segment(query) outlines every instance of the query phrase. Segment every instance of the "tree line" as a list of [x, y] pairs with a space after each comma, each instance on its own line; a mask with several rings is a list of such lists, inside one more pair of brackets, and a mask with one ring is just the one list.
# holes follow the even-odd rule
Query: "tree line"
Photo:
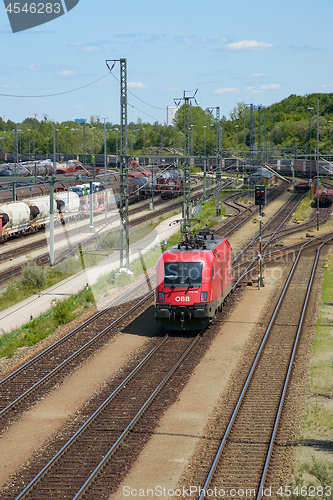
[[[316, 147], [317, 133], [317, 93], [303, 96], [291, 95], [286, 99], [267, 107], [255, 106], [251, 107], [241, 102], [231, 111], [228, 118], [221, 116], [220, 123], [223, 156], [228, 156], [237, 150], [240, 155], [251, 148], [266, 147], [281, 148], [292, 147], [300, 154], [309, 155], [311, 140], [312, 153]], [[177, 111], [173, 127], [157, 123], [145, 123], [140, 120], [128, 123], [128, 153], [133, 155], [164, 154], [175, 152], [181, 154], [184, 148], [184, 105]], [[15, 123], [9, 119], [6, 123], [0, 117], [0, 152], [14, 153], [15, 125], [17, 129], [18, 147], [18, 154], [38, 154], [53, 153], [54, 123], [45, 116], [40, 122], [35, 118], [27, 118], [21, 123]], [[85, 125], [72, 121], [56, 123], [56, 153], [80, 154], [84, 153], [84, 142], [87, 154], [104, 154], [104, 124], [98, 117], [92, 116]], [[189, 119], [190, 127], [188, 135], [191, 154], [199, 156], [216, 154], [217, 144], [216, 132], [218, 128], [216, 118], [212, 112], [199, 106], [189, 106]], [[319, 147], [321, 154], [331, 153], [333, 126], [333, 93], [321, 93], [319, 97]], [[120, 152], [120, 126], [106, 121], [107, 147], [107, 154], [115, 155]]]

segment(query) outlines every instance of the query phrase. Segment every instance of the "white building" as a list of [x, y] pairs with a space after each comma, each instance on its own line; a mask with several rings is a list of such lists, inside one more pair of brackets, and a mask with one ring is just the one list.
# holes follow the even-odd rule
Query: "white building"
[[168, 127], [169, 125], [173, 126], [174, 125], [174, 121], [175, 115], [178, 109], [179, 109], [178, 106], [168, 106], [167, 109], [167, 123]]

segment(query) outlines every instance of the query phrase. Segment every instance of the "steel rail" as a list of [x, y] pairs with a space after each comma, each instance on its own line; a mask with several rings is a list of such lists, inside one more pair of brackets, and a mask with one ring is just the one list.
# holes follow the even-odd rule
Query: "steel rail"
[[[249, 265], [234, 285], [233, 290], [237, 286], [240, 280], [250, 272], [256, 268], [248, 268], [258, 259], [258, 255], [257, 257], [240, 263], [235, 266], [233, 264], [233, 269], [241, 266], [247, 263], [251, 263]], [[233, 259], [232, 264], [249, 248], [249, 246], [253, 243], [258, 239], [258, 235], [253, 238], [243, 250]], [[263, 250], [280, 236], [277, 236], [274, 240], [273, 236], [263, 247]], [[303, 228], [299, 225], [298, 228], [294, 228], [292, 232], [297, 232], [302, 231]], [[327, 220], [329, 214], [329, 210], [328, 210], [324, 219], [322, 223]], [[316, 237], [313, 241], [319, 238], [326, 236], [322, 235], [318, 237]], [[297, 246], [301, 243], [297, 243], [293, 246]], [[271, 236], [277, 233], [270, 233]], [[283, 229], [280, 231], [284, 231], [287, 229]], [[292, 228], [286, 228], [290, 230]], [[290, 247], [285, 247], [288, 248]]]
[[[258, 268], [257, 267], [257, 266], [252, 267], [252, 269], [249, 265], [248, 267], [244, 272], [238, 279], [233, 286], [232, 291], [232, 293], [242, 279], [248, 274]], [[316, 240], [318, 240], [327, 236], [331, 234], [333, 234], [333, 232], [331, 232], [318, 236], [311, 240], [310, 240], [303, 244], [303, 246], [307, 246], [310, 247], [315, 245]], [[301, 244], [300, 243], [295, 244], [285, 248], [290, 250], [283, 255], [287, 255], [294, 252], [292, 249], [293, 246], [297, 246]], [[265, 264], [275, 259], [277, 255], [274, 255], [265, 260]], [[250, 265], [256, 260], [259, 258], [257, 257], [251, 261], [245, 261], [245, 263], [250, 262]], [[238, 267], [243, 264], [242, 263], [235, 266], [233, 266], [233, 270], [236, 267]], [[270, 254], [265, 254], [268, 256], [272, 255], [269, 253]]]
[[[310, 229], [316, 225], [316, 212], [315, 212], [312, 218], [307, 221], [300, 224], [295, 227], [288, 227], [284, 229], [280, 230], [280, 233], [287, 233], [286, 236], [287, 236], [296, 232], [300, 232], [306, 229]], [[319, 223], [322, 224], [329, 218], [330, 211], [330, 208], [328, 208], [324, 219]], [[271, 238], [270, 243], [274, 242], [274, 241], [280, 237], [280, 235], [279, 235], [275, 238]], [[265, 237], [269, 237], [267, 236], [273, 235], [273, 233], [269, 233], [270, 234], [263, 236]], [[310, 223], [315, 222], [315, 225]], [[308, 226], [309, 227], [304, 227], [304, 226]]]
[[120, 301], [144, 284], [149, 280], [157, 274], [155, 272], [126, 293], [116, 299], [111, 303], [100, 311], [99, 311], [83, 323], [70, 332], [50, 346], [34, 357], [32, 358], [6, 377], [0, 381], [0, 386], [14, 376], [24, 369], [28, 366], [31, 365], [43, 356], [47, 354], [60, 345], [66, 341], [78, 331], [84, 327], [88, 325], [102, 315]]
[[[244, 254], [247, 250], [259, 237], [259, 233], [254, 236], [241, 252], [233, 259], [232, 263], [234, 263], [240, 256]], [[264, 230], [266, 229], [268, 225], [274, 222], [279, 215], [282, 210], [286, 208], [286, 207], [293, 198], [290, 198], [286, 204], [275, 214], [265, 227]], [[268, 245], [269, 241], [268, 240], [263, 248], [263, 249]], [[290, 216], [290, 211], [289, 213], [285, 219]], [[294, 207], [291, 209], [294, 210]], [[270, 233], [273, 234], [275, 233]]]
[[54, 456], [16, 498], [16, 500], [19, 500], [29, 493], [29, 492], [45, 474], [51, 467], [68, 449], [89, 425], [107, 405], [117, 395], [127, 382], [129, 382], [133, 377], [164, 343], [169, 338], [167, 333], [161, 340], [141, 361], [132, 371], [118, 386], [110, 395], [95, 411], [67, 442]]
[[[269, 262], [277, 257], [283, 257], [292, 253], [295, 251], [295, 247], [297, 247], [301, 245], [304, 245], [304, 242], [299, 242], [282, 248], [284, 249], [278, 250], [273, 250], [262, 255], [262, 256], [265, 260], [265, 262]], [[325, 237], [332, 233], [326, 233], [306, 242], [309, 246], [307, 248], [311, 246], [311, 243], [316, 244], [315, 241]], [[246, 261], [245, 261], [234, 266], [233, 265], [233, 270], [234, 270], [244, 264], [251, 263], [254, 261], [250, 259]]]
[[[237, 267], [245, 263], [250, 262], [248, 266], [234, 285], [232, 289], [233, 291], [238, 285], [238, 284], [249, 272], [254, 269], [249, 267], [258, 259], [258, 255], [250, 261], [241, 262]], [[233, 259], [232, 264], [234, 264], [240, 256], [244, 254], [249, 247], [258, 239], [259, 235], [258, 233], [246, 246], [237, 256]], [[265, 244], [263, 247], [263, 251], [274, 239], [273, 236], [275, 236], [279, 229], [289, 216], [290, 216], [290, 212], [285, 218], [276, 231], [272, 233], [270, 233], [271, 237]], [[289, 203], [293, 199], [295, 195], [294, 195], [274, 216], [268, 223], [265, 228], [274, 221], [278, 217], [280, 213]], [[301, 199], [297, 204], [299, 204], [302, 199]], [[295, 207], [291, 208], [294, 210]], [[295, 231], [298, 232], [298, 229]]]
[[155, 293], [151, 291], [142, 299], [110, 324], [89, 341], [67, 358], [51, 371], [22, 394], [6, 407], [0, 411], [0, 418], [7, 412], [12, 408], [19, 402], [50, 378], [62, 368], [66, 365], [92, 344], [104, 334], [132, 312]]
[[306, 242], [301, 248], [298, 253], [289, 274], [271, 318], [251, 368], [248, 376], [245, 382], [241, 393], [231, 417], [224, 435], [215, 457], [212, 465], [208, 474], [200, 495], [198, 500], [203, 500], [207, 488], [213, 475], [220, 457], [230, 433], [232, 427], [236, 418], [239, 409], [249, 385], [270, 332], [276, 317], [289, 286], [300, 258], [301, 253], [304, 247], [311, 242]]
[[316, 255], [311, 274], [299, 321], [295, 340], [284, 383], [278, 409], [276, 416], [268, 450], [256, 498], [256, 500], [260, 500], [262, 496], [262, 490], [267, 473], [275, 439], [286, 394], [289, 382], [293, 364], [304, 320], [312, 287], [315, 274], [317, 267], [319, 256], [322, 246], [333, 239], [332, 236], [320, 245], [316, 252]]
[[121, 435], [113, 445], [96, 468], [94, 470], [87, 480], [73, 498], [73, 500], [77, 500], [83, 496], [90, 486], [93, 481], [100, 472], [111, 456], [123, 440], [130, 430], [153, 400], [159, 393], [163, 387], [175, 372], [179, 366], [196, 344], [201, 336], [202, 332], [201, 330], [185, 350], [179, 359], [169, 371], [140, 409]]
[[[244, 220], [239, 221], [238, 224], [235, 225], [228, 230], [223, 236], [227, 236], [241, 225], [247, 221], [253, 214], [252, 210], [251, 209], [251, 213], [246, 216], [245, 216]], [[273, 195], [272, 198], [269, 199], [267, 203], [269, 203], [274, 200], [277, 196], [281, 194], [281, 192], [279, 191]], [[238, 217], [239, 217], [244, 214], [246, 210], [250, 210], [247, 208], [238, 214], [232, 219], [233, 221]], [[228, 224], [229, 221], [228, 221], [216, 229], [216, 231], [219, 231], [223, 229], [224, 225]], [[252, 209], [256, 205], [251, 205]], [[257, 207], [255, 211], [259, 211]]]

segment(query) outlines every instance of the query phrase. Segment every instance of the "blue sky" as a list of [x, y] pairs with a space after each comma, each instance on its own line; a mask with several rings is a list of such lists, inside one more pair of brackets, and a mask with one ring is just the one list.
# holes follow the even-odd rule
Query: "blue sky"
[[[294, 0], [274, 2], [241, 0], [237, 2], [214, 0], [207, 2], [170, 0], [166, 2], [139, 1], [114, 2], [107, 0], [80, 0], [78, 5], [61, 17], [41, 26], [19, 33], [12, 33], [3, 2], [0, 6], [0, 34], [1, 48], [0, 93], [33, 96], [63, 92], [101, 80], [78, 91], [54, 97], [33, 97], [25, 98], [0, 96], [0, 116], [19, 122], [36, 112], [41, 120], [45, 113], [50, 120], [62, 121], [78, 118], [89, 119], [91, 115], [105, 117], [112, 123], [119, 123], [119, 83], [108, 71], [104, 60], [126, 58], [127, 62], [129, 90], [144, 102], [129, 94], [128, 121], [158, 121], [163, 123], [166, 119], [166, 106], [174, 104], [174, 99], [182, 96], [184, 90], [191, 92], [197, 90], [198, 104], [204, 108], [219, 106], [225, 116], [240, 102], [269, 105], [293, 94], [302, 95], [320, 91], [333, 93], [333, 77], [331, 29], [333, 9], [331, 0], [319, 0], [315, 2]], [[112, 72], [119, 80], [119, 63]]]

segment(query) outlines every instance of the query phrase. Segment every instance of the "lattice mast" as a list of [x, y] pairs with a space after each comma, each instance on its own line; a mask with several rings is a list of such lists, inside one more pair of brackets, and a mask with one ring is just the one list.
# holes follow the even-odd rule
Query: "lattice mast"
[[[124, 264], [124, 257], [126, 260], [126, 267], [129, 268], [129, 232], [128, 209], [128, 143], [127, 120], [127, 60], [123, 58], [119, 60], [106, 60], [106, 64], [111, 73], [116, 61], [120, 61], [120, 188], [119, 203], [120, 225], [120, 269]], [[109, 66], [109, 62], [113, 63], [112, 67]], [[125, 245], [124, 242], [124, 228], [125, 230]]]
[[191, 96], [185, 95], [189, 92], [185, 91], [184, 90], [183, 97], [179, 99], [175, 99], [175, 103], [178, 107], [181, 101], [184, 101], [184, 151], [185, 155], [184, 162], [184, 191], [183, 214], [183, 227], [185, 231], [191, 226], [191, 208], [190, 185], [190, 110], [191, 100], [194, 100], [197, 105], [195, 97], [197, 91]]

